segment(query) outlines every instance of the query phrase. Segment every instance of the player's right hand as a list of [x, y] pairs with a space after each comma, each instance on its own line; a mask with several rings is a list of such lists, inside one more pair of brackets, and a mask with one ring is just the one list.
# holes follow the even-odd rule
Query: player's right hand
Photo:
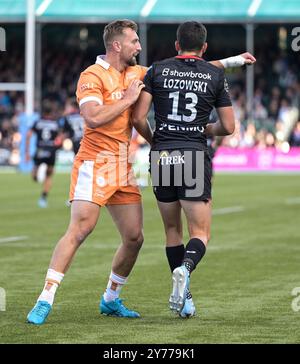
[[256, 62], [256, 58], [250, 53], [249, 52], [245, 52], [245, 53], [239, 55], [242, 56], [244, 59], [245, 57], [245, 64], [247, 65], [251, 65], [255, 63]]
[[145, 86], [141, 80], [136, 79], [134, 80], [133, 80], [125, 92], [123, 97], [124, 99], [128, 99], [130, 102], [132, 104], [136, 102], [139, 96], [141, 91]]

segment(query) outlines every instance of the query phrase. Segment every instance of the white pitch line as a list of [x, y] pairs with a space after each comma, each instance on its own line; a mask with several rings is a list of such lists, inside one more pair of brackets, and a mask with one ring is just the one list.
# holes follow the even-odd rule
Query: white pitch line
[[0, 238], [0, 243], [3, 243], [12, 242], [26, 240], [28, 239], [28, 236], [11, 236], [13, 237]]
[[245, 210], [246, 209], [242, 206], [231, 206], [233, 207], [228, 207], [224, 208], [216, 209], [212, 211], [212, 215], [220, 215], [234, 213], [241, 212]]
[[293, 205], [300, 204], [300, 197], [292, 197], [287, 199], [286, 198], [285, 203], [289, 205]]

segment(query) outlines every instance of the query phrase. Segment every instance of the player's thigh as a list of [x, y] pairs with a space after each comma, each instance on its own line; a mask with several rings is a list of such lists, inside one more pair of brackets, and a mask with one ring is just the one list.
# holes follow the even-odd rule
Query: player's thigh
[[180, 228], [181, 231], [181, 206], [179, 201], [169, 202], [165, 202], [157, 201], [157, 204], [165, 227], [165, 230], [173, 228]]
[[164, 225], [166, 236], [166, 245], [170, 247], [171, 246], [176, 246], [182, 243], [183, 234], [182, 231], [181, 207], [180, 202], [176, 201], [167, 203], [159, 201], [157, 202], [160, 212]]
[[123, 242], [137, 242], [137, 241], [142, 243], [143, 237], [142, 228], [143, 230], [143, 211], [141, 201], [136, 203], [128, 204], [109, 204], [106, 206], [112, 217], [114, 222], [119, 230]]
[[100, 214], [100, 206], [92, 202], [88, 201], [78, 200], [74, 200], [71, 205], [71, 216], [68, 231], [80, 235], [84, 238], [91, 232], [92, 232], [96, 225]]
[[190, 238], [196, 237], [201, 238], [206, 245], [210, 237], [211, 215], [211, 200], [205, 201], [194, 201], [180, 200], [180, 203], [183, 209], [186, 216], [187, 222]]

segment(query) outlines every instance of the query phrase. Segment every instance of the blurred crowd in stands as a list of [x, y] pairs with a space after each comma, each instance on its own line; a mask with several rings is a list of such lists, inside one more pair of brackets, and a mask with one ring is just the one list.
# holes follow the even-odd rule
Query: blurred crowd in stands
[[[224, 138], [223, 145], [235, 148], [240, 147], [252, 147], [256, 146], [260, 148], [273, 147], [280, 148], [284, 151], [288, 151], [291, 146], [300, 146], [300, 74], [299, 70], [300, 58], [300, 53], [288, 54], [257, 49], [255, 53], [258, 62], [254, 65], [255, 81], [255, 86], [253, 110], [253, 117], [251, 121], [246, 112], [246, 95], [245, 68], [228, 70], [226, 75], [230, 88], [231, 96], [236, 117], [236, 131], [232, 136]], [[62, 112], [67, 99], [74, 96], [79, 73], [95, 60], [80, 56], [79, 52], [73, 54], [69, 51], [50, 52], [49, 50], [43, 53], [42, 63], [41, 82], [42, 87], [41, 98], [52, 98], [60, 103]], [[12, 151], [18, 149], [20, 142], [20, 135], [18, 131], [18, 116], [24, 112], [24, 94], [20, 92], [12, 92], [0, 91], [0, 148]], [[24, 82], [24, 57], [17, 50], [10, 53], [10, 57], [2, 57], [0, 64], [0, 82]]]
[[256, 53], [257, 61], [255, 65], [255, 87], [252, 113], [252, 121], [246, 113], [246, 90], [244, 71], [238, 70], [236, 73], [227, 75], [230, 86], [230, 91], [236, 118], [236, 129], [233, 135], [224, 139], [223, 145], [234, 147], [251, 147], [256, 146], [260, 148], [275, 147], [287, 152], [291, 146], [300, 146], [300, 75], [299, 70], [300, 54], [295, 53], [294, 55], [288, 57], [285, 53], [279, 54], [272, 54], [271, 50], [267, 55], [263, 50]]

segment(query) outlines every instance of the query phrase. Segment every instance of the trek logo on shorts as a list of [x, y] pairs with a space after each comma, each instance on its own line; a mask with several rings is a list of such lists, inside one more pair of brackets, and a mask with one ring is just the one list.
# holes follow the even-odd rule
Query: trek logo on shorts
[[205, 174], [204, 167], [204, 151], [187, 151], [181, 152], [180, 150], [166, 151], [150, 151], [150, 163], [152, 186], [171, 187], [175, 186], [178, 187], [187, 186], [186, 197], [197, 197], [202, 195], [204, 190], [204, 178]]
[[170, 155], [168, 151], [162, 151], [160, 155], [160, 159], [158, 160], [158, 164], [163, 165], [174, 165], [183, 164], [185, 163], [184, 159], [184, 155]]

